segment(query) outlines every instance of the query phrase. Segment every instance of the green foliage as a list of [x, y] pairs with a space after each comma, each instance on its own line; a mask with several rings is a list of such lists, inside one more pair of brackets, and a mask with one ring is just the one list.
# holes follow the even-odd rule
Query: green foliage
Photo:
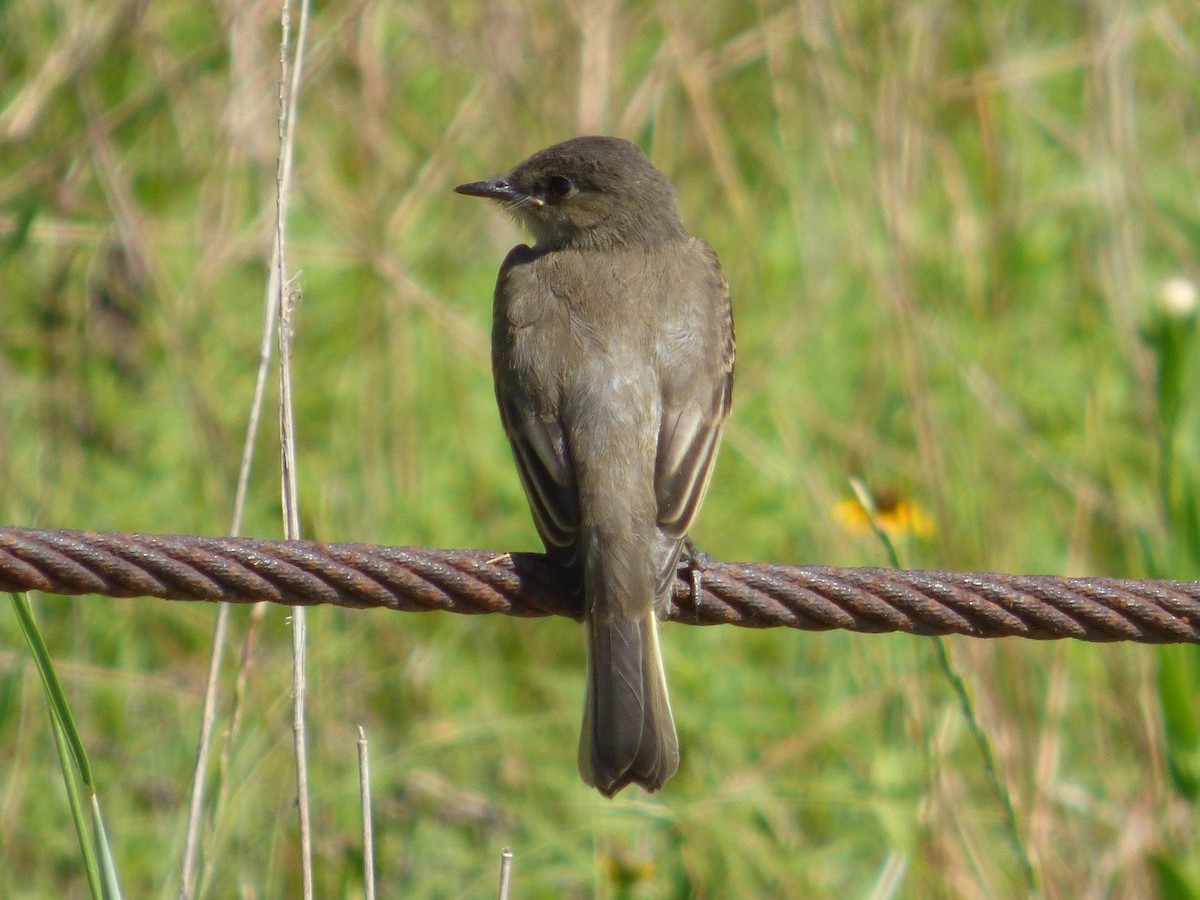
[[[718, 249], [734, 293], [739, 345], [734, 417], [695, 540], [715, 557], [851, 565], [885, 561], [846, 486], [853, 475], [871, 488], [881, 525], [914, 567], [1196, 578], [1200, 533], [1194, 316], [1158, 301], [1200, 277], [1195, 69], [1200, 17], [1196, 3], [786, 4], [556, 4], [535, 0], [410, 4], [358, 0], [315, 10], [300, 111], [289, 247], [302, 295], [294, 351], [302, 518], [306, 538], [529, 550], [538, 546], [492, 403], [487, 341], [494, 270], [519, 235], [500, 213], [449, 193], [455, 183], [497, 173], [543, 145], [588, 130], [634, 137], [675, 182], [688, 226]], [[1193, 895], [1200, 750], [1199, 664], [1192, 649], [947, 641], [977, 722], [970, 724], [926, 639], [664, 628], [666, 662], [685, 758], [665, 792], [603, 801], [578, 783], [573, 755], [582, 698], [582, 642], [576, 624], [314, 610], [309, 613], [310, 737], [319, 896], [360, 892], [354, 743], [361, 723], [372, 738], [378, 882], [408, 897], [491, 893], [501, 846], [514, 847], [517, 894], [635, 896], [1021, 895], [1027, 882], [994, 781], [1010, 799], [1023, 846], [1048, 896]], [[7, 2], [0, 9], [0, 520], [14, 524], [217, 534], [227, 532], [257, 359], [274, 195], [278, 11], [253, 4]], [[38, 616], [104, 796], [109, 838], [128, 895], [174, 894], [214, 609], [162, 602], [46, 598]], [[227, 795], [203, 835], [208, 896], [297, 894], [286, 612], [269, 610], [254, 638], [236, 735], [209, 782]], [[0, 616], [1, 869], [19, 897], [79, 894], [84, 872], [69, 825], [36, 684], [15, 622]], [[276, 428], [260, 431], [243, 532], [280, 534]], [[223, 671], [220, 732], [229, 724], [239, 651]], [[249, 610], [234, 611], [234, 647], [251, 633]], [[995, 752], [993, 771], [981, 763], [976, 725]]]

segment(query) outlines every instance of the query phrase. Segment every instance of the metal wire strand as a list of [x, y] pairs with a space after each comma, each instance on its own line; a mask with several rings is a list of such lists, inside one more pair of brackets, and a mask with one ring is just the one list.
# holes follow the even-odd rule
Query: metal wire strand
[[[118, 598], [144, 596], [175, 600], [246, 603], [265, 601], [288, 605], [330, 604], [359, 609], [380, 607], [404, 611], [441, 610], [466, 614], [501, 613], [515, 616], [580, 615], [579, 597], [561, 570], [539, 554], [434, 549], [65, 530], [43, 530], [0, 526], [0, 591], [37, 590], [64, 595], [97, 594]], [[842, 629], [868, 633], [901, 632], [916, 634], [1157, 643], [1200, 642], [1200, 582], [1140, 581], [1113, 579], [708, 562], [680, 572], [669, 620], [696, 625], [732, 624], [748, 627], [789, 627], [815, 631]]]

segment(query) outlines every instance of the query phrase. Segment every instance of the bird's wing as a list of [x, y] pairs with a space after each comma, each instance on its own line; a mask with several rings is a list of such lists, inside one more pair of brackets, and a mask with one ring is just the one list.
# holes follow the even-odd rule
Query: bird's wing
[[698, 293], [681, 306], [693, 320], [680, 322], [674, 349], [664, 355], [662, 417], [655, 467], [655, 485], [659, 531], [674, 546], [660, 562], [660, 581], [672, 577], [679, 543], [683, 540], [702, 502], [710, 480], [724, 423], [731, 407], [735, 344], [729, 289], [713, 251], [699, 239], [691, 242], [703, 261], [704, 276], [692, 290]]
[[[550, 385], [533, 385], [539, 374], [529, 366], [528, 351], [523, 360], [518, 361], [517, 344], [530, 333], [508, 319], [514, 296], [529, 288], [520, 282], [529, 276], [527, 266], [537, 258], [537, 253], [522, 244], [515, 248], [502, 265], [497, 283], [493, 340], [493, 363], [495, 386], [501, 421], [510, 444], [522, 485], [530, 506], [535, 525], [548, 553], [565, 565], [573, 564], [580, 517], [575, 481], [561, 423], [554, 411], [557, 404], [550, 400]], [[541, 377], [551, 377], [549, 372], [542, 372]]]
[[501, 418], [514, 455], [520, 479], [529, 503], [536, 528], [548, 552], [568, 566], [574, 561], [575, 545], [579, 527], [579, 513], [576, 487], [568, 461], [563, 433], [558, 420], [540, 415], [525, 398], [504, 389], [498, 384], [497, 391]]

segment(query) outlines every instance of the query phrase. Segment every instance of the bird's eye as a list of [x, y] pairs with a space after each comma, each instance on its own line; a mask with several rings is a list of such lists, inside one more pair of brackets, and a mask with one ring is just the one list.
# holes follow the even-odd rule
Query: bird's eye
[[557, 200], [563, 199], [570, 195], [574, 191], [574, 187], [570, 180], [561, 176], [551, 176], [546, 183], [545, 191], [548, 199]]

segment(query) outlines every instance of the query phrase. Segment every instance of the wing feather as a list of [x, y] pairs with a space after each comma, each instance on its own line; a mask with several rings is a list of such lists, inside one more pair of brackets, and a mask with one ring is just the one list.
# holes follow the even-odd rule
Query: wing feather
[[735, 345], [729, 290], [713, 251], [700, 240], [692, 240], [707, 271], [695, 289], [697, 295], [681, 307], [693, 319], [677, 322], [663, 355], [663, 364], [670, 370], [662, 373], [663, 410], [655, 468], [655, 486], [659, 530], [664, 540], [660, 548], [659, 575], [662, 585], [672, 576], [682, 542], [701, 505], [709, 484], [725, 420], [731, 408]]

